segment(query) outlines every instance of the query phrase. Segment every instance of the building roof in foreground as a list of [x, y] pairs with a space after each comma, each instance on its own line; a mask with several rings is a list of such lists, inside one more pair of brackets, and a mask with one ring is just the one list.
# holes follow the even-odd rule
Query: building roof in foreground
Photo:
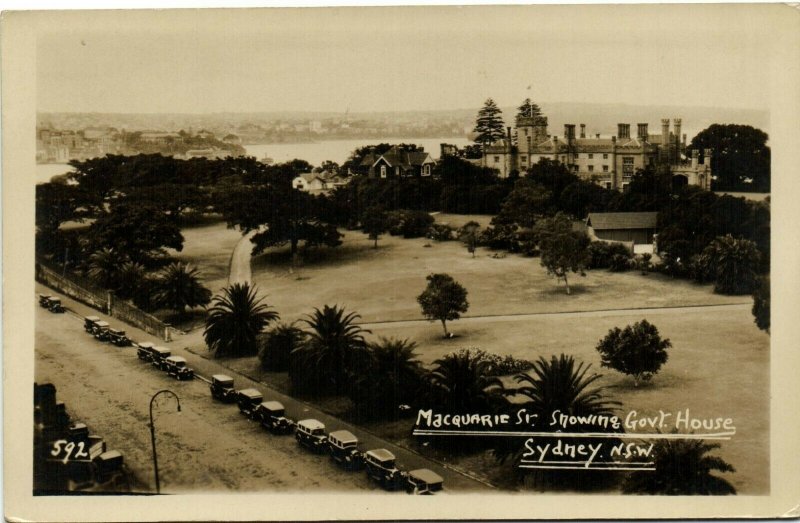
[[657, 212], [617, 212], [613, 213], [589, 213], [586, 224], [596, 230], [636, 229], [652, 229], [656, 228], [657, 222]]

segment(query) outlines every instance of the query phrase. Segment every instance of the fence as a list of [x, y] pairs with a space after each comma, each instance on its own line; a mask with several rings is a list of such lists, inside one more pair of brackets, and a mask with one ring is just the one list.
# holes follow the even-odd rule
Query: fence
[[166, 341], [171, 341], [172, 332], [173, 328], [155, 317], [127, 303], [117, 300], [112, 292], [102, 288], [91, 281], [73, 274], [62, 274], [38, 260], [36, 266], [36, 280], [74, 299], [139, 328]]

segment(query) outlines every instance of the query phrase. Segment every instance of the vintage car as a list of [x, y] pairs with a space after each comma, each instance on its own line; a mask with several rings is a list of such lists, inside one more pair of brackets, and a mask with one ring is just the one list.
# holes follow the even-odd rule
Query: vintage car
[[237, 392], [236, 397], [237, 402], [240, 412], [251, 419], [255, 419], [256, 411], [259, 405], [262, 403], [263, 399], [261, 392], [253, 388], [246, 388], [248, 389], [241, 390]]
[[176, 379], [183, 380], [193, 379], [194, 375], [194, 370], [188, 367], [186, 359], [180, 356], [170, 356], [165, 358], [163, 367], [167, 374], [176, 378]]
[[93, 334], [94, 326], [96, 322], [100, 321], [100, 318], [96, 316], [86, 316], [84, 319], [84, 328], [87, 333]]
[[171, 357], [171, 350], [163, 347], [155, 346], [150, 349], [151, 358], [150, 360], [152, 365], [161, 370], [166, 370], [165, 363], [166, 358]]
[[430, 495], [437, 491], [443, 490], [443, 478], [434, 472], [428, 469], [416, 469], [404, 474], [406, 482], [406, 491], [411, 494], [424, 495]]
[[60, 298], [56, 297], [50, 297], [48, 304], [48, 311], [55, 313], [62, 313], [66, 311], [63, 306]]
[[156, 346], [151, 342], [141, 342], [137, 344], [137, 357], [141, 360], [150, 362], [152, 359], [152, 349]]
[[228, 376], [220, 374], [216, 374], [211, 377], [210, 389], [212, 397], [220, 401], [227, 403], [235, 402], [237, 398], [237, 394], [234, 388], [234, 379]]
[[373, 449], [365, 453], [364, 458], [366, 473], [373, 480], [377, 482], [386, 490], [393, 490], [397, 488], [402, 478], [402, 474], [395, 464], [396, 459], [393, 453], [385, 449]]
[[358, 449], [358, 438], [353, 434], [346, 430], [339, 430], [329, 433], [327, 443], [328, 449], [332, 459], [339, 465], [349, 470], [356, 470], [364, 466], [363, 454]]
[[282, 403], [275, 401], [267, 401], [261, 403], [256, 409], [255, 418], [259, 420], [263, 427], [277, 434], [287, 434], [291, 432], [294, 427], [294, 422], [285, 417], [285, 409]]
[[53, 299], [51, 295], [42, 294], [38, 294], [38, 302], [40, 306], [44, 308], [49, 309], [50, 304], [50, 300]]
[[125, 331], [119, 329], [109, 328], [108, 337], [110, 342], [116, 346], [123, 347], [131, 345], [131, 341], [127, 336]]
[[295, 437], [299, 444], [315, 452], [321, 453], [326, 450], [327, 439], [325, 431], [325, 425], [316, 419], [306, 419], [297, 422], [297, 427], [295, 433]]
[[106, 322], [101, 320], [94, 322], [92, 332], [93, 336], [100, 341], [109, 341], [109, 333], [110, 325]]

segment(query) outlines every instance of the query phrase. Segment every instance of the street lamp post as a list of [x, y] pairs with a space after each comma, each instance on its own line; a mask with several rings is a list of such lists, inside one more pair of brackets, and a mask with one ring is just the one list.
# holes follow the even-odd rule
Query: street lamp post
[[152, 448], [154, 468], [156, 489], [160, 495], [160, 487], [158, 465], [156, 447], [155, 430], [153, 416], [153, 407], [156, 397], [164, 393], [171, 394], [177, 400], [177, 411], [180, 412], [181, 410], [179, 397], [172, 391], [165, 389], [159, 391], [152, 396], [149, 409], [150, 419], [150, 427]]

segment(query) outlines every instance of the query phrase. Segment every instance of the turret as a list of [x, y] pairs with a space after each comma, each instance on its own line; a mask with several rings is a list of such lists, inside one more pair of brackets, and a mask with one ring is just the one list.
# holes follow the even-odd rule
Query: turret
[[698, 167], [699, 153], [698, 149], [692, 149], [691, 152], [691, 165], [692, 169], [696, 169]]
[[704, 150], [704, 165], [710, 166], [711, 165], [712, 149], [708, 148]]
[[661, 119], [662, 129], [662, 143], [665, 147], [665, 153], [667, 152], [666, 149], [669, 143], [669, 126], [670, 122], [669, 119]]
[[677, 141], [681, 139], [681, 124], [682, 122], [680, 118], [675, 118], [674, 120], [673, 118], [674, 132], [675, 135]]

